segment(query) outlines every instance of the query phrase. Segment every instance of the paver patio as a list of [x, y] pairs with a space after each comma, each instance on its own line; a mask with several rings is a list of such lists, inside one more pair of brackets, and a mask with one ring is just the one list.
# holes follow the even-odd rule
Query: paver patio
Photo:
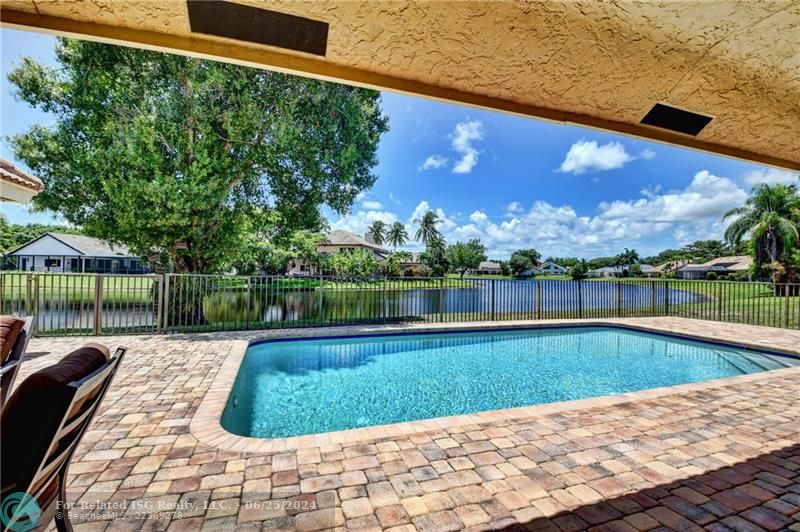
[[[517, 527], [539, 530], [781, 530], [800, 530], [800, 367], [730, 379], [723, 383], [676, 388], [675, 393], [643, 395], [624, 403], [597, 402], [517, 419], [498, 418], [486, 423], [450, 426], [395, 436], [268, 453], [244, 453], [219, 449], [198, 440], [189, 425], [224, 360], [238, 340], [284, 335], [334, 334], [329, 328], [316, 330], [99, 338], [111, 347], [127, 345], [130, 349], [100, 412], [77, 451], [70, 470], [69, 493], [76, 530], [111, 530], [350, 529], [445, 530]], [[603, 320], [800, 352], [800, 332], [670, 318]], [[24, 363], [20, 379], [86, 342], [87, 338], [33, 339], [29, 349], [36, 357]], [[339, 328], [341, 332], [385, 329], [377, 327]]]

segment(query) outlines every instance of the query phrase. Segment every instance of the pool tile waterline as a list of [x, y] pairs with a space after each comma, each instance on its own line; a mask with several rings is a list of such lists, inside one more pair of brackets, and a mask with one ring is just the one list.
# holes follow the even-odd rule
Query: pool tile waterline
[[251, 346], [247, 351], [223, 416], [222, 425], [236, 435], [271, 438], [297, 436], [480, 412], [616, 394], [740, 375], [791, 365], [751, 351], [747, 353], [728, 347], [609, 327], [566, 328], [367, 337], [271, 342]]

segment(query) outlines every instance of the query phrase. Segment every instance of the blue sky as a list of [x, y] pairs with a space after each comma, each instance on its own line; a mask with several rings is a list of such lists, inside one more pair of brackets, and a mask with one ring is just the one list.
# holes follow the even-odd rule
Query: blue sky
[[[617, 253], [624, 247], [636, 248], [643, 256], [700, 239], [722, 237], [721, 214], [743, 202], [755, 182], [797, 182], [797, 174], [771, 169], [762, 166], [612, 134], [385, 92], [382, 105], [392, 127], [380, 142], [376, 185], [364, 194], [345, 218], [330, 213], [331, 226], [361, 233], [375, 219], [404, 222], [413, 236], [413, 220], [430, 207], [444, 220], [440, 228], [450, 241], [480, 238], [488, 245], [490, 257], [507, 258], [514, 249], [533, 246], [546, 255], [590, 257]], [[51, 118], [14, 99], [5, 74], [27, 54], [44, 63], [54, 63], [54, 38], [45, 35], [2, 29], [2, 136], [22, 131], [34, 123], [49, 123]], [[53, 213], [29, 213], [25, 207], [2, 206], [3, 212], [12, 222], [51, 221]], [[2, 157], [11, 157], [7, 142], [2, 142]]]

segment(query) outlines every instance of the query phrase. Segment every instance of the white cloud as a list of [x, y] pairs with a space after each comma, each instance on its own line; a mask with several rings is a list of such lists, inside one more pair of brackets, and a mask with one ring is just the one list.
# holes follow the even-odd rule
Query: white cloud
[[451, 145], [452, 149], [461, 156], [453, 167], [452, 171], [459, 174], [468, 173], [477, 165], [479, 152], [472, 143], [484, 139], [484, 128], [482, 123], [478, 120], [459, 122], [451, 135], [452, 140]]
[[478, 223], [476, 224], [484, 223], [488, 221], [488, 217], [484, 212], [480, 211], [475, 211], [470, 215], [469, 219], [473, 222]]
[[645, 160], [649, 160], [653, 159], [656, 155], [656, 152], [651, 149], [647, 148], [642, 151], [639, 154], [637, 158]]
[[511, 203], [506, 207], [506, 210], [510, 213], [519, 213], [523, 211], [523, 207], [521, 203], [516, 201]]
[[362, 235], [367, 232], [367, 228], [376, 220], [381, 220], [388, 224], [398, 221], [397, 215], [393, 212], [377, 210], [367, 210], [361, 209], [342, 217], [330, 224], [332, 229], [341, 229], [358, 235]]
[[[661, 248], [703, 239], [721, 238], [725, 228], [721, 218], [726, 211], [743, 203], [749, 194], [732, 179], [702, 171], [697, 173], [686, 187], [674, 190], [663, 190], [658, 186], [642, 190], [637, 198], [600, 203], [594, 213], [582, 214], [569, 205], [554, 205], [540, 200], [527, 209], [518, 202], [509, 204], [502, 220], [494, 221], [482, 210], [476, 210], [463, 219], [459, 213], [449, 214], [439, 207], [433, 208], [428, 200], [421, 200], [407, 219], [387, 210], [360, 210], [331, 224], [334, 229], [345, 229], [361, 235], [376, 218], [389, 223], [402, 219], [412, 239], [417, 229], [416, 219], [432, 209], [442, 221], [438, 227], [449, 243], [477, 238], [485, 242], [492, 258], [508, 258], [515, 249], [534, 247], [544, 255], [591, 257], [618, 253], [623, 247], [635, 247], [643, 254], [659, 252]], [[412, 240], [407, 247], [416, 251], [423, 247]]]
[[402, 204], [401, 200], [394, 195], [394, 193], [390, 192], [389, 195], [390, 200], [394, 203], [398, 205], [400, 205]]
[[746, 172], [743, 176], [744, 181], [751, 186], [762, 183], [771, 184], [797, 184], [800, 177], [799, 173], [786, 170], [782, 170], [771, 168], [766, 169]]
[[566, 173], [581, 174], [590, 170], [608, 170], [622, 167], [635, 158], [628, 153], [620, 142], [610, 142], [601, 146], [595, 141], [580, 140], [571, 146], [559, 170]]
[[444, 167], [448, 162], [448, 158], [440, 155], [432, 155], [427, 157], [425, 161], [418, 167], [418, 170], [421, 171], [432, 169], [436, 169]]
[[381, 202], [373, 200], [366, 200], [361, 202], [364, 209], [371, 210], [378, 210], [382, 208], [383, 206]]

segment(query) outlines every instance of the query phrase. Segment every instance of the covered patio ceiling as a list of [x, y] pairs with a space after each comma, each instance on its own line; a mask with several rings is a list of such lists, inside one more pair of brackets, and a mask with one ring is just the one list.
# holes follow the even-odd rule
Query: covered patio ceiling
[[[800, 171], [800, 0], [745, 2], [727, 0], [672, 2], [589, 2], [347, 1], [313, 2], [262, 0], [215, 1], [181, 0], [4, 0], [1, 17], [3, 26], [44, 31], [213, 58], [353, 84], [397, 91], [611, 131]], [[703, 115], [689, 116], [667, 108], [662, 128], [641, 123], [657, 103]], [[712, 119], [695, 134], [674, 131], [701, 127], [708, 118]]]

